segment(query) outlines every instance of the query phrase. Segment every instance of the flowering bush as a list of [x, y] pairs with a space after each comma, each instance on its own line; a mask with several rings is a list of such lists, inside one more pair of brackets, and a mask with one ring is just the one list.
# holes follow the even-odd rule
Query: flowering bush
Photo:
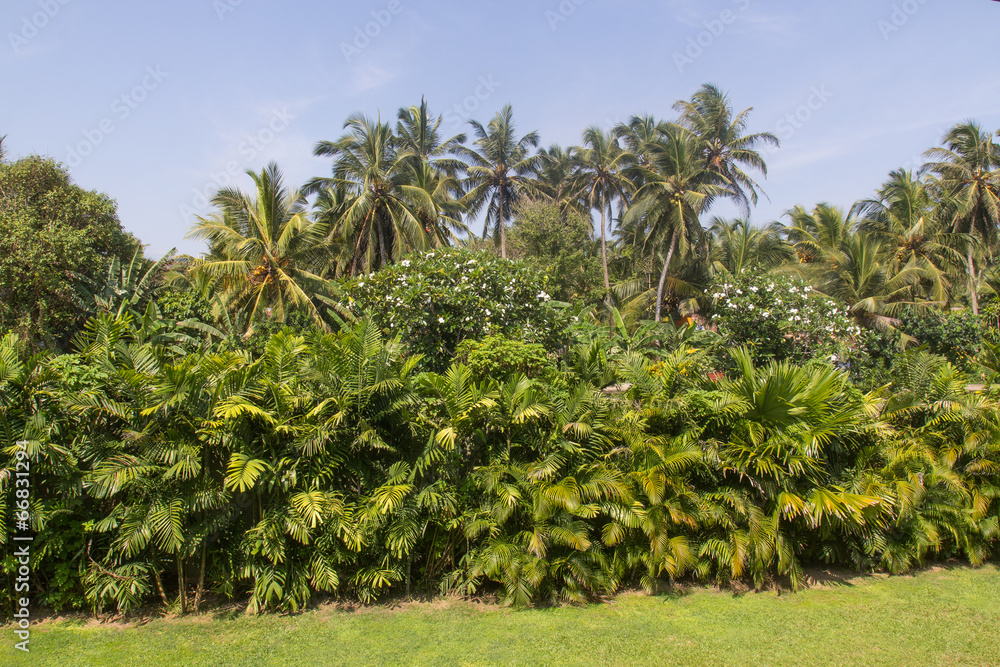
[[759, 360], [788, 360], [800, 362], [813, 358], [828, 358], [835, 354], [841, 359], [846, 359], [845, 350], [861, 331], [848, 314], [846, 307], [816, 292], [801, 280], [789, 277], [742, 273], [737, 276], [722, 276], [710, 287], [709, 294], [713, 298], [714, 310], [711, 321], [732, 344], [748, 346]]
[[488, 254], [447, 247], [407, 258], [374, 274], [353, 279], [344, 284], [350, 307], [357, 315], [367, 311], [376, 323], [392, 334], [399, 334], [411, 353], [424, 355], [423, 367], [440, 371], [448, 366], [459, 343], [467, 339], [479, 339], [492, 333], [553, 347], [559, 343], [560, 333], [564, 330], [545, 290], [544, 280], [520, 264]]

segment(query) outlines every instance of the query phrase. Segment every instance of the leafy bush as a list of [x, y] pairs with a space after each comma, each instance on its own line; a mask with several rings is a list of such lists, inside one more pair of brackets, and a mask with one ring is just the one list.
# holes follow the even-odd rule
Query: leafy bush
[[726, 275], [718, 279], [709, 290], [715, 310], [711, 320], [721, 334], [734, 344], [749, 347], [755, 359], [802, 362], [811, 358], [836, 356], [846, 358], [845, 351], [854, 337], [861, 335], [861, 330], [850, 317], [845, 307], [818, 293], [802, 281], [791, 277], [749, 274], [744, 272], [736, 276]]
[[529, 200], [518, 206], [515, 221], [510, 231], [509, 242], [513, 258], [523, 260], [528, 267], [547, 276], [550, 294], [557, 300], [581, 304], [598, 303], [603, 295], [603, 288], [599, 248], [593, 237], [592, 221], [571, 209], [560, 211], [559, 205], [553, 202]]
[[974, 367], [974, 360], [980, 350], [982, 341], [981, 318], [974, 315], [969, 311], [962, 310], [945, 314], [936, 311], [923, 313], [912, 311], [905, 313], [901, 318], [901, 330], [914, 338], [921, 344], [926, 344], [930, 352], [943, 356], [957, 367], [967, 372]]
[[442, 370], [450, 364], [459, 343], [467, 339], [478, 339], [491, 334], [500, 334], [553, 348], [560, 342], [561, 322], [556, 310], [550, 304], [545, 281], [522, 265], [490, 254], [450, 248], [413, 256], [374, 274], [349, 280], [344, 287], [351, 309], [358, 314], [367, 311], [376, 324], [391, 334], [398, 334], [411, 353], [423, 355], [422, 366], [432, 370]]
[[855, 338], [856, 344], [855, 348], [851, 350], [849, 358], [849, 368], [852, 381], [865, 391], [888, 384], [893, 380], [891, 370], [899, 353], [900, 345], [900, 337], [899, 332], [886, 332], [871, 330], [865, 330]]
[[492, 335], [479, 340], [468, 339], [459, 344], [456, 354], [456, 360], [462, 362], [470, 368], [477, 380], [494, 379], [501, 380], [515, 373], [533, 377], [543, 376], [554, 369], [543, 346], [518, 340], [513, 340], [500, 335]]

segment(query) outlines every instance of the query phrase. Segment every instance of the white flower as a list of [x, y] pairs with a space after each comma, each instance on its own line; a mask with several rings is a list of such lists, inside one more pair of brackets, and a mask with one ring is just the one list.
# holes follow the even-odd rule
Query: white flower
[[445, 322], [444, 318], [439, 316], [438, 318], [438, 322], [443, 324]]
[[758, 292], [758, 288], [756, 286], [752, 286], [751, 285], [750, 290], [755, 293]]
[[755, 310], [755, 306], [752, 304], [750, 304], [748, 308], [749, 308], [750, 311], [754, 311]]
[[765, 318], [769, 318], [770, 316], [770, 312], [766, 311], [765, 310], [762, 314], [763, 317]]
[[365, 283], [362, 280], [358, 285], [359, 288], [363, 288]]
[[491, 316], [492, 313], [491, 312], [488, 308], [487, 310], [486, 308], [485, 313], [487, 316]]
[[410, 260], [403, 260], [400, 264], [404, 267], [409, 267], [411, 264]]

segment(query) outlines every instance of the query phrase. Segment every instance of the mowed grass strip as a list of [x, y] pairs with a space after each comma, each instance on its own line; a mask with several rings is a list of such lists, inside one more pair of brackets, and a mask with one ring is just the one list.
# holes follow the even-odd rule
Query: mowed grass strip
[[363, 609], [352, 612], [323, 608], [296, 616], [203, 616], [157, 620], [141, 626], [103, 626], [83, 620], [44, 623], [32, 629], [30, 656], [13, 649], [15, 636], [9, 625], [3, 629], [0, 665], [100, 666], [299, 665], [825, 665], [1000, 665], [1000, 573], [994, 565], [981, 568], [937, 568], [909, 577], [862, 577], [792, 593], [763, 592], [738, 595], [700, 587], [675, 595], [651, 597], [626, 593], [608, 604], [518, 611], [454, 600]]

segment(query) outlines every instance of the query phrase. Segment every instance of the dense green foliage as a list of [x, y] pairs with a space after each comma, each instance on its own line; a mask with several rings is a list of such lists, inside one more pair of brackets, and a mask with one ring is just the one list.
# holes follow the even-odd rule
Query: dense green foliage
[[[665, 350], [641, 354], [650, 339], [590, 336], [566, 350], [562, 374], [538, 373], [542, 350], [493, 338], [461, 348], [477, 372], [457, 362], [439, 372], [416, 373], [417, 359], [366, 320], [341, 333], [273, 334], [259, 355], [223, 348], [190, 353], [154, 341], [147, 321], [104, 313], [90, 322], [73, 355], [29, 358], [13, 336], [2, 341], [5, 481], [14, 463], [14, 440], [28, 439], [32, 474], [31, 523], [39, 535], [33, 563], [46, 605], [127, 611], [154, 597], [197, 609], [206, 593], [249, 599], [250, 609], [302, 609], [316, 594], [333, 593], [370, 600], [387, 590], [497, 591], [505, 602], [520, 606], [543, 600], [583, 601], [635, 581], [650, 590], [684, 577], [763, 582], [781, 575], [797, 587], [811, 562], [900, 573], [941, 555], [978, 563], [995, 556], [1000, 538], [998, 416], [995, 398], [966, 392], [964, 375], [944, 360], [924, 352], [907, 352], [898, 359], [892, 391], [862, 395], [844, 373], [820, 361], [801, 366], [756, 363], [744, 349], [714, 354], [677, 339]], [[603, 366], [605, 374], [574, 370], [581, 355]], [[622, 398], [598, 390], [614, 381], [629, 383]], [[5, 518], [13, 513], [13, 487], [4, 482]], [[713, 377], [709, 370], [730, 366], [726, 377]]]
[[546, 277], [548, 289], [554, 300], [577, 303], [596, 303], [601, 299], [600, 280], [600, 260], [597, 255], [591, 222], [573, 209], [560, 210], [557, 204], [547, 201], [527, 201], [519, 206], [510, 234], [510, 254], [515, 259], [521, 259], [528, 268]]
[[11, 163], [0, 162], [0, 331], [16, 331], [34, 347], [63, 348], [84, 319], [77, 305], [77, 285], [88, 280], [98, 281], [115, 258], [128, 262], [137, 248], [137, 241], [123, 230], [117, 216], [115, 203], [105, 195], [73, 186], [66, 170], [53, 161], [36, 157], [27, 157]]

